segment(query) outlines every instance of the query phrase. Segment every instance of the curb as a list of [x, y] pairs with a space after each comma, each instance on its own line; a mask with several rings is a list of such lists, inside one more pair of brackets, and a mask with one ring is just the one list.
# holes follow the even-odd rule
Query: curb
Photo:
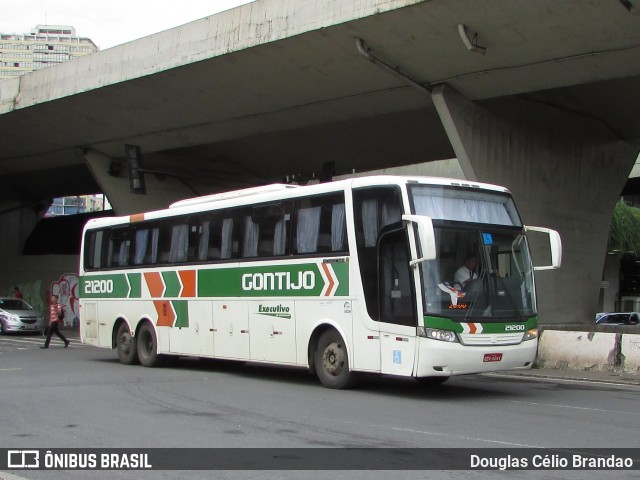
[[582, 381], [622, 385], [633, 385], [640, 386], [640, 375], [636, 374], [629, 374], [622, 372], [585, 371], [565, 369], [541, 368], [522, 371], [510, 371], [494, 372], [490, 375], [548, 380]]

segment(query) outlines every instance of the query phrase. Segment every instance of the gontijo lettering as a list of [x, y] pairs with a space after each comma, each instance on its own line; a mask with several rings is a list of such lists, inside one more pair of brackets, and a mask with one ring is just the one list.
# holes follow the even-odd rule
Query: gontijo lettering
[[114, 288], [113, 280], [109, 279], [100, 279], [98, 280], [89, 280], [85, 281], [84, 288], [84, 294], [105, 293], [112, 293]]
[[242, 275], [242, 288], [246, 291], [253, 291], [304, 290], [311, 290], [315, 288], [316, 277], [314, 271], [300, 271], [292, 278], [291, 272], [259, 273], [249, 273]]

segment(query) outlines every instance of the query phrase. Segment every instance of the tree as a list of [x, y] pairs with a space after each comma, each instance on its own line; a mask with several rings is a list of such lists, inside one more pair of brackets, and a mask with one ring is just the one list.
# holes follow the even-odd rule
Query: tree
[[640, 209], [628, 205], [621, 199], [616, 205], [613, 212], [612, 220], [609, 232], [608, 247], [608, 251], [617, 251], [625, 253], [633, 253], [640, 256]]

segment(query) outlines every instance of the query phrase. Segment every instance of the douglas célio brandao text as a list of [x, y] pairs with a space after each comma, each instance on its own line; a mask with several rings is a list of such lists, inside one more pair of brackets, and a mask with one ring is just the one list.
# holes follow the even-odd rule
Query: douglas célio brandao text
[[585, 455], [576, 453], [556, 454], [542, 454], [529, 454], [522, 456], [509, 454], [492, 456], [470, 454], [470, 467], [474, 469], [495, 470], [524, 469], [574, 469], [585, 470], [634, 469], [634, 459], [612, 455]]

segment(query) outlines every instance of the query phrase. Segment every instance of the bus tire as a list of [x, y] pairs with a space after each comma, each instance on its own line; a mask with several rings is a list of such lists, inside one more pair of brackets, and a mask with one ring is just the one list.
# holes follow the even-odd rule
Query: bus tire
[[431, 376], [429, 377], [416, 377], [416, 380], [419, 384], [427, 386], [433, 386], [442, 384], [449, 380], [450, 376]]
[[126, 365], [132, 365], [138, 363], [137, 346], [136, 339], [130, 335], [131, 333], [127, 323], [123, 322], [119, 325], [116, 335], [116, 349], [120, 362]]
[[137, 334], [137, 350], [138, 358], [141, 364], [146, 367], [156, 367], [161, 365], [162, 361], [162, 356], [158, 354], [157, 349], [158, 348], [155, 330], [151, 324], [146, 321], [141, 327]]
[[355, 384], [357, 378], [355, 373], [350, 371], [349, 359], [346, 345], [340, 334], [335, 329], [330, 329], [322, 333], [318, 341], [314, 362], [316, 373], [320, 381], [325, 387], [337, 389], [349, 388]]

